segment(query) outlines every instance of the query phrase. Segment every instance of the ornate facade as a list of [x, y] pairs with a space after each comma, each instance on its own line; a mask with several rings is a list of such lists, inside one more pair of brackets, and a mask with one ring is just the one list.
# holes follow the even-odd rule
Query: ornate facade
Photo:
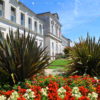
[[23, 33], [25, 29], [27, 31], [25, 32], [30, 32], [30, 34], [34, 36], [36, 33], [37, 37], [36, 35], [37, 46], [38, 45], [42, 44], [41, 45], [42, 48], [47, 47], [47, 51], [51, 57], [51, 59], [54, 59], [57, 53], [58, 54], [63, 52], [62, 41], [63, 41], [62, 38], [61, 29], [61, 25], [59, 21], [59, 17], [57, 13], [53, 13], [53, 14], [49, 12], [38, 14], [35, 13], [28, 8], [23, 4], [17, 0], [3, 0], [1, 1], [0, 2], [0, 30], [5, 33], [4, 36], [9, 32], [9, 29], [13, 29], [15, 32], [17, 28], [19, 28], [22, 34]]

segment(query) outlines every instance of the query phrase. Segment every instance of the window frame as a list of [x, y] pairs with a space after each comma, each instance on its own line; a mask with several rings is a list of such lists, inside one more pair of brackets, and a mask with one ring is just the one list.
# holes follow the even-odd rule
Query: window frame
[[[16, 23], [16, 12], [16, 8], [15, 7], [11, 5], [10, 9], [11, 13], [10, 11], [10, 17], [11, 21]], [[14, 16], [12, 14], [12, 7], [15, 11], [14, 14], [15, 12]], [[14, 17], [15, 17], [14, 21], [13, 19], [12, 21], [12, 15]]]
[[[22, 11], [20, 14], [20, 24], [25, 27], [25, 15]], [[22, 21], [22, 14], [24, 16]], [[22, 23], [23, 23], [23, 24], [22, 25]]]
[[0, 2], [2, 2], [2, 11], [1, 9], [2, 15], [1, 13], [0, 17], [4, 17], [5, 9], [5, 2], [2, 0]]
[[32, 18], [30, 17], [28, 17], [28, 28], [32, 30]]

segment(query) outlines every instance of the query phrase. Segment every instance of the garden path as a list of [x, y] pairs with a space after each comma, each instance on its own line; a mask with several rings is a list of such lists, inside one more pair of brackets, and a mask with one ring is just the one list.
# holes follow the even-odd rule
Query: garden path
[[56, 69], [45, 69], [45, 75], [56, 75], [64, 73]]

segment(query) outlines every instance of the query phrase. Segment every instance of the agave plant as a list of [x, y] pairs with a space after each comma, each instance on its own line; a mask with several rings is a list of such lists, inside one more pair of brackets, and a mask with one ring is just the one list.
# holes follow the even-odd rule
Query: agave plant
[[45, 48], [43, 49], [42, 50], [41, 46], [37, 46], [36, 42], [35, 41], [35, 35], [33, 38], [29, 33], [27, 36], [26, 32], [20, 36], [21, 32], [20, 34], [19, 29], [15, 34], [13, 31], [9, 31], [9, 33], [6, 37], [6, 38], [3, 37], [1, 31], [0, 34], [0, 71], [1, 75], [2, 73], [8, 76], [9, 76], [10, 80], [12, 80], [14, 84], [15, 83], [19, 81], [23, 81], [27, 78], [29, 78], [33, 75], [45, 68], [48, 64], [49, 60], [49, 58], [46, 52], [45, 53]]
[[77, 73], [81, 75], [85, 74], [88, 74], [94, 76], [100, 76], [100, 71], [99, 73], [100, 69], [100, 38], [97, 42], [94, 36], [92, 39], [88, 34], [86, 39], [83, 39], [81, 38], [79, 43], [76, 43], [74, 47], [70, 51], [71, 58], [73, 59], [73, 68], [79, 72]]

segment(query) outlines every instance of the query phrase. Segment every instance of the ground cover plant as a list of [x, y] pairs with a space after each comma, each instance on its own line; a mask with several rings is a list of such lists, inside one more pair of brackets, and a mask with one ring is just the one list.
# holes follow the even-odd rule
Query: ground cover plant
[[72, 76], [65, 78], [57, 76], [32, 76], [34, 77], [30, 80], [32, 81], [27, 80], [23, 83], [19, 85], [19, 84], [14, 86], [12, 90], [7, 91], [3, 90], [0, 91], [0, 100], [100, 100], [100, 80], [95, 77], [96, 78], [93, 78], [89, 76], [79, 76], [75, 75], [77, 76]]

